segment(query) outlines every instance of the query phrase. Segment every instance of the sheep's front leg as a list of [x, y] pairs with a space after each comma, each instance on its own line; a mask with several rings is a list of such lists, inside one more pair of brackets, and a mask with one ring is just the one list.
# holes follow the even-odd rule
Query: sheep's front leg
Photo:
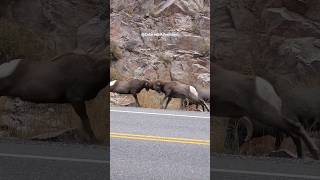
[[184, 107], [185, 104], [183, 103], [187, 100], [183, 98], [181, 98], [180, 106], [180, 110], [183, 110], [185, 106]]
[[166, 110], [169, 103], [172, 99], [172, 97], [168, 97], [168, 99], [165, 106], [165, 108]]
[[166, 95], [161, 101], [160, 104], [160, 109], [163, 109], [163, 104], [164, 102], [167, 97]]
[[139, 107], [141, 107], [137, 97], [137, 94], [133, 94], [134, 97], [137, 105]]

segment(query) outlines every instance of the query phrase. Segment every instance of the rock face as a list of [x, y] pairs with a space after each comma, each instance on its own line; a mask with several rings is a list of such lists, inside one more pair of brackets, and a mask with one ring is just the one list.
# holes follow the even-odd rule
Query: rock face
[[[34, 33], [44, 47], [35, 51], [38, 54], [44, 54], [38, 60], [46, 61], [56, 56], [67, 52], [74, 51], [87, 54], [96, 59], [106, 59], [106, 38], [107, 28], [106, 12], [107, 6], [105, 1], [101, 0], [80, 0], [62, 1], [40, 0], [31, 0], [27, 2], [22, 0], [9, 1], [5, 0], [0, 2], [0, 23], [4, 22], [0, 28], [6, 30], [6, 22], [13, 24], [23, 31], [29, 31]], [[46, 104], [37, 104], [25, 102], [18, 99], [14, 99], [2, 97], [1, 102], [0, 124], [8, 126], [9, 136], [28, 137], [43, 133], [53, 132], [61, 129], [77, 127], [80, 125], [80, 120], [73, 110], [70, 105]], [[87, 103], [89, 116], [95, 133], [100, 140], [105, 140], [106, 134], [106, 122], [107, 118], [106, 109], [109, 102], [106, 102], [105, 90], [102, 91], [97, 98]], [[0, 59], [1, 63], [16, 57], [9, 54], [4, 55], [5, 51], [0, 47]], [[17, 57], [31, 58], [34, 56], [28, 56], [23, 50]], [[25, 38], [18, 33], [17, 39]], [[14, 50], [16, 48], [10, 47]], [[0, 31], [1, 33], [6, 31]]]
[[274, 77], [283, 77], [293, 81], [307, 81], [305, 77], [315, 78], [315, 72], [319, 72], [320, 56], [320, 49], [319, 45], [320, 37], [320, 2], [316, 0], [282, 0], [276, 1], [272, 0], [256, 1], [251, 0], [247, 1], [239, 0], [215, 0], [213, 23], [212, 29], [215, 33], [213, 35], [213, 50], [212, 54], [216, 62], [228, 68], [249, 74], [257, 74], [270, 80], [270, 74], [274, 74]]
[[118, 75], [111, 75], [111, 79], [124, 78], [134, 78], [147, 79], [178, 80], [185, 83], [194, 84], [201, 86], [209, 86], [209, 44], [210, 30], [209, 1], [186, 1], [182, 0], [176, 1], [143, 1], [129, 0], [117, 1], [111, 0], [111, 41], [116, 43], [121, 51], [121, 58], [113, 62], [111, 68], [116, 70]]
[[47, 47], [54, 55], [72, 51], [78, 47], [90, 54], [93, 54], [98, 52], [105, 51], [105, 38], [107, 21], [103, 17], [103, 1], [99, 0], [60, 1], [40, 0], [31, 0], [27, 2], [22, 0], [16, 0], [14, 1], [5, 1], [1, 3], [2, 10], [0, 14], [0, 18], [7, 19], [20, 25], [36, 33], [43, 38], [47, 45]]

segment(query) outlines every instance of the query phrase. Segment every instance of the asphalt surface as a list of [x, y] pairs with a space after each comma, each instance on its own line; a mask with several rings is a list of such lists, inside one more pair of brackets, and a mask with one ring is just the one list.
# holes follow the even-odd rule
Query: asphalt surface
[[192, 112], [138, 108], [111, 107], [111, 158], [110, 171], [112, 180], [144, 180], [181, 180], [206, 180], [210, 179], [210, 166], [209, 125], [209, 113], [199, 112]]
[[[104, 180], [109, 178], [113, 180], [168, 180], [172, 179], [177, 180], [205, 180], [209, 179], [218, 180], [293, 180], [320, 179], [320, 161], [240, 156], [212, 154], [213, 160], [210, 168], [209, 129], [209, 113], [199, 112], [190, 112], [153, 109], [111, 107], [111, 147], [109, 157], [105, 146], [23, 141], [0, 140], [0, 180], [58, 180], [62, 179], [73, 180]], [[107, 169], [110, 164], [110, 173]]]
[[231, 180], [235, 179], [240, 180], [294, 180], [320, 179], [320, 161], [307, 160], [289, 159], [280, 158], [258, 157], [240, 156], [224, 155], [214, 154], [212, 163], [211, 172], [212, 180]]
[[109, 172], [107, 171], [108, 159], [106, 147], [102, 146], [56, 143], [39, 142], [2, 140], [0, 142], [0, 180], [103, 180], [109, 178]]

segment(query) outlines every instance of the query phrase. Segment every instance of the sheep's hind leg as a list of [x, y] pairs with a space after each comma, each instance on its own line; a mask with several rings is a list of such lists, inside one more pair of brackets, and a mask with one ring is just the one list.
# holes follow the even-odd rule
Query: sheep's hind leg
[[280, 132], [276, 134], [275, 146], [274, 147], [275, 150], [279, 150], [284, 137], [282, 136], [284, 135], [280, 134]]
[[142, 107], [141, 106], [138, 100], [137, 95], [138, 94], [133, 94], [134, 97], [137, 105], [138, 107]]
[[203, 100], [200, 100], [203, 110], [204, 112], [204, 108], [203, 108], [204, 106], [209, 113], [210, 110], [206, 104]]
[[[318, 156], [319, 151], [317, 147], [313, 141], [307, 133], [300, 123], [296, 123], [291, 121], [287, 119], [284, 119], [287, 124], [289, 127], [291, 131], [289, 132], [292, 132], [291, 136], [296, 136], [296, 138], [302, 138], [302, 139], [308, 148], [314, 158], [318, 160], [319, 158], [319, 154]], [[298, 156], [299, 158], [299, 150], [297, 145], [297, 150]], [[299, 141], [293, 139], [293, 141], [297, 141], [295, 143]]]
[[94, 143], [99, 142], [98, 141], [93, 132], [92, 127], [91, 127], [89, 118], [87, 114], [86, 109], [85, 102], [73, 102], [71, 104], [73, 108], [82, 121], [82, 130], [87, 134], [83, 137], [85, 141], [92, 142]]

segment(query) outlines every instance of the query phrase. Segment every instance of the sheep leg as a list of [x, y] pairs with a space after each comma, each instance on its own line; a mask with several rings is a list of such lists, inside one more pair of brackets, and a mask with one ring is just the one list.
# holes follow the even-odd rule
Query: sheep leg
[[[200, 100], [202, 107], [205, 107], [208, 112], [210, 111], [210, 110], [206, 104], [203, 100]], [[203, 110], [204, 112], [204, 109]]]
[[168, 97], [168, 99], [165, 106], [165, 108], [166, 110], [169, 103], [172, 99], [172, 97]]
[[283, 136], [279, 133], [277, 133], [276, 136], [275, 147], [274, 148], [275, 150], [279, 150], [282, 142], [283, 140]]
[[187, 100], [185, 98], [181, 98], [180, 106], [180, 110], [181, 110], [185, 109], [184, 102]]
[[301, 139], [298, 137], [291, 136], [291, 137], [293, 141], [296, 146], [296, 149], [298, 158], [302, 158], [302, 150]]
[[[292, 137], [292, 135], [295, 136], [302, 138], [302, 139], [308, 148], [314, 158], [318, 160], [319, 158], [318, 153], [319, 151], [317, 147], [308, 135], [305, 130], [300, 123], [295, 123], [289, 120], [285, 119], [286, 122], [289, 127], [290, 132], [288, 132]], [[298, 149], [299, 148], [296, 144], [297, 148], [297, 153], [301, 152], [302, 154], [302, 148]], [[294, 143], [299, 143], [298, 140], [294, 140], [293, 138]], [[298, 156], [299, 158], [299, 153]]]
[[134, 97], [137, 105], [139, 107], [141, 107], [137, 97], [137, 94], [133, 94]]
[[161, 101], [160, 104], [160, 109], [163, 109], [163, 104], [164, 102], [167, 97], [166, 95]]
[[82, 121], [82, 127], [83, 131], [89, 135], [89, 139], [88, 137], [85, 137], [85, 140], [93, 142], [97, 142], [98, 141], [93, 132], [92, 127], [91, 127], [89, 118], [87, 114], [86, 109], [85, 102], [73, 102], [71, 104], [73, 108]]
[[316, 126], [318, 122], [319, 124], [319, 120], [320, 118], [314, 118], [314, 120], [312, 124], [309, 128], [311, 130], [315, 129], [316, 131]]

